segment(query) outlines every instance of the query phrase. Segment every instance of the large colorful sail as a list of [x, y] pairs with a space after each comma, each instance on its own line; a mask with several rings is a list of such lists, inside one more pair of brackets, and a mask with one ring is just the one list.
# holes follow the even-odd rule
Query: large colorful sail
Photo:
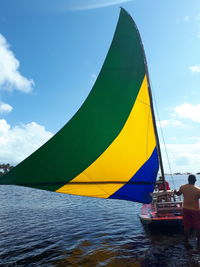
[[138, 31], [134, 22], [124, 9], [121, 9], [119, 19], [111, 46], [99, 75], [89, 95], [79, 110], [67, 124], [45, 144], [0, 179], [0, 184], [13, 184], [70, 194], [106, 198], [122, 199], [145, 203], [151, 202], [150, 194], [153, 190], [158, 170], [158, 159], [155, 134], [152, 117], [152, 111], [148, 89], [148, 82], [145, 64], [145, 56]]

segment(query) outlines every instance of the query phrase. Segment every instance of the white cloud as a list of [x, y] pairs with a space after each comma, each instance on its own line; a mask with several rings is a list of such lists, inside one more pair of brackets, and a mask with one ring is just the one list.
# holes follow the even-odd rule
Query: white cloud
[[189, 140], [196, 141], [200, 142], [200, 136], [194, 136], [192, 137], [188, 137], [187, 139]]
[[134, 0], [95, 0], [86, 0], [88, 1], [84, 1], [84, 5], [83, 2], [83, 0], [81, 4], [77, 2], [77, 4], [76, 5], [74, 0], [73, 3], [73, 4], [71, 8], [67, 8], [73, 10], [84, 10], [100, 8], [110, 6], [119, 4], [132, 1]]
[[200, 14], [196, 15], [195, 19], [198, 21], [200, 21]]
[[31, 91], [34, 84], [33, 80], [30, 80], [20, 74], [19, 70], [20, 62], [17, 60], [14, 54], [10, 49], [9, 45], [6, 40], [4, 36], [0, 33], [0, 89], [8, 90], [12, 90], [14, 89], [25, 92], [29, 92]]
[[189, 68], [194, 74], [194, 72], [198, 72], [199, 74], [200, 70], [200, 65], [193, 65], [195, 66], [190, 66]]
[[32, 122], [27, 124], [23, 124], [12, 127], [4, 119], [0, 119], [0, 163], [18, 163], [24, 159], [37, 149], [49, 139], [54, 135], [45, 129], [45, 127], [37, 124], [38, 123]]
[[163, 121], [158, 121], [157, 124], [157, 126], [163, 128], [168, 127], [170, 123], [168, 122], [171, 120], [161, 120]]
[[186, 166], [190, 165], [191, 162], [189, 157], [185, 156], [179, 156], [181, 157], [177, 157], [175, 161], [176, 165], [179, 166]]
[[175, 110], [175, 112], [180, 116], [178, 117], [185, 118], [186, 118], [196, 122], [200, 122], [200, 104], [194, 105], [187, 103], [185, 103], [181, 105], [176, 107]]
[[93, 72], [90, 76], [90, 83], [93, 85], [95, 82], [97, 78], [97, 75], [94, 73]]
[[187, 15], [184, 17], [184, 21], [188, 22], [190, 19], [191, 18]]
[[185, 127], [183, 128], [188, 127], [179, 120], [171, 119], [168, 120], [164, 120], [160, 121], [157, 122], [157, 126], [162, 128], [171, 127]]
[[13, 110], [12, 106], [11, 106], [8, 104], [1, 102], [0, 103], [0, 114], [4, 113], [8, 113], [12, 111]]
[[[199, 172], [200, 170], [200, 163], [199, 165], [200, 159], [200, 142], [195, 142], [197, 143], [189, 144], [167, 144], [166, 147], [170, 161], [172, 172]], [[168, 172], [167, 168], [168, 164], [166, 158], [163, 145], [161, 147], [163, 152], [162, 152], [164, 164], [166, 171]]]
[[0, 133], [1, 135], [9, 131], [10, 127], [9, 123], [8, 125], [6, 121], [7, 120], [1, 119], [0, 122]]

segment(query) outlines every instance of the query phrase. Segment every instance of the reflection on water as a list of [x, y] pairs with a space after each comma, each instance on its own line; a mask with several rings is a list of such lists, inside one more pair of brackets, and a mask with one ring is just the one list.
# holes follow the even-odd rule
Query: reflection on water
[[[168, 235], [160, 233], [155, 234], [151, 234], [145, 231], [139, 220], [138, 215], [140, 211], [141, 204], [117, 200], [107, 200], [67, 195], [21, 187], [11, 186], [0, 186], [0, 201], [1, 205], [0, 214], [1, 221], [0, 226], [0, 266], [93, 266], [147, 266], [151, 267], [156, 266], [186, 266], [200, 266], [200, 252], [195, 247], [195, 243], [194, 236], [191, 240], [193, 249], [189, 250], [184, 247], [182, 235], [178, 234], [172, 234]], [[186, 177], [179, 176], [177, 184], [186, 183]]]

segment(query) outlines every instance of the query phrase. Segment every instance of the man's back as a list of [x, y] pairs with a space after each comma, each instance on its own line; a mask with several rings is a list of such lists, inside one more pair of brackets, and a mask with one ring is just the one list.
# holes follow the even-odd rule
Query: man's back
[[174, 193], [179, 196], [183, 194], [184, 199], [183, 206], [183, 223], [184, 229], [185, 243], [188, 247], [188, 239], [192, 228], [193, 229], [194, 229], [196, 233], [197, 239], [197, 244], [199, 248], [200, 246], [200, 210], [199, 206], [200, 192], [200, 188], [199, 188], [194, 185], [196, 181], [196, 179], [195, 175], [191, 174], [188, 177], [188, 184], [186, 184], [180, 187], [179, 191], [174, 190]]
[[186, 184], [182, 186], [181, 185], [180, 190], [183, 194], [184, 198], [183, 207], [187, 209], [190, 209], [199, 210], [199, 204], [200, 192], [200, 188], [197, 187], [191, 184]]

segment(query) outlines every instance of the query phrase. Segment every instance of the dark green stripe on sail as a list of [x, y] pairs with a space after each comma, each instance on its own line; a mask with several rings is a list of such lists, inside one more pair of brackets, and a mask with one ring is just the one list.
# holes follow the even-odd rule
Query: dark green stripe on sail
[[88, 97], [75, 115], [59, 132], [44, 145], [0, 179], [0, 184], [24, 184], [28, 186], [39, 188], [55, 191], [63, 185], [68, 182], [79, 174], [96, 160], [100, 156], [119, 134], [125, 123], [130, 113], [144, 78], [145, 73], [143, 53], [140, 42], [137, 30], [131, 17], [127, 14], [125, 10], [121, 9], [119, 20], [112, 43], [105, 61], [95, 84]]

